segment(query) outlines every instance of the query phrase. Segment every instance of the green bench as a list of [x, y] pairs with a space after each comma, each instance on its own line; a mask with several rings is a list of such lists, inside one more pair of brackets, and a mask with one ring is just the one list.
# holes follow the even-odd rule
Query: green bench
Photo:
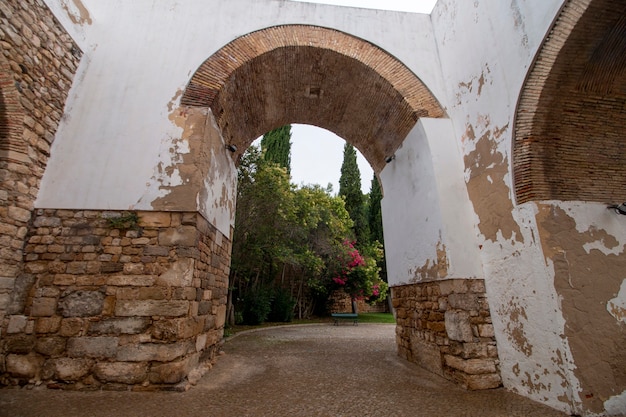
[[334, 325], [338, 326], [340, 320], [352, 320], [354, 325], [358, 325], [358, 314], [356, 313], [331, 313], [331, 315], [334, 320]]

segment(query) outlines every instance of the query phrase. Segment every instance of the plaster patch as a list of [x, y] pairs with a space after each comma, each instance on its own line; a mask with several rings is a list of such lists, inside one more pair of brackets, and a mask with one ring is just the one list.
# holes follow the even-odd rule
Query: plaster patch
[[70, 19], [73, 23], [81, 26], [85, 24], [92, 25], [92, 20], [89, 12], [82, 2], [79, 0], [62, 0], [62, 6], [65, 11]]
[[508, 124], [502, 127], [496, 127], [489, 129], [490, 122], [488, 117], [479, 117], [475, 127], [468, 123], [466, 127], [466, 137], [469, 138], [475, 134], [475, 128], [484, 126], [485, 131], [475, 144], [475, 149], [465, 156], [466, 176], [468, 184], [468, 192], [476, 213], [479, 219], [478, 228], [486, 240], [497, 242], [500, 232], [504, 239], [525, 243], [519, 225], [513, 217], [513, 203], [510, 197], [510, 188], [507, 184], [508, 173], [508, 158], [498, 150], [498, 141], [508, 129]]
[[623, 391], [621, 394], [613, 396], [604, 402], [604, 408], [609, 416], [623, 416], [626, 409], [626, 391]]
[[419, 268], [409, 270], [409, 276], [413, 276], [409, 282], [414, 283], [421, 282], [425, 280], [432, 280], [444, 278], [448, 275], [449, 264], [449, 260], [447, 256], [446, 246], [440, 240], [437, 244], [436, 249], [437, 259], [435, 260], [429, 259]]
[[607, 303], [607, 310], [616, 320], [626, 324], [626, 278], [622, 283], [618, 295]]

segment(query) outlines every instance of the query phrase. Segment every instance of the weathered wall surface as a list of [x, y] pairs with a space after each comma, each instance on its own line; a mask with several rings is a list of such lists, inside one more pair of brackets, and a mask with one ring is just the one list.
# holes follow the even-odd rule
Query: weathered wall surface
[[499, 387], [501, 382], [495, 337], [485, 290], [485, 282], [480, 279], [448, 279], [393, 287], [393, 304], [396, 311], [397, 325], [396, 338], [400, 355], [435, 373], [458, 383], [468, 389], [487, 389]]
[[482, 274], [479, 249], [473, 224], [473, 215], [463, 178], [463, 163], [459, 149], [455, 141], [453, 127], [449, 119], [432, 119], [422, 118], [396, 152], [395, 157], [380, 174], [385, 196], [382, 203], [388, 276], [390, 285], [396, 285], [452, 278], [481, 278]]
[[20, 275], [22, 264], [22, 252], [33, 205], [50, 153], [50, 148], [63, 113], [65, 103], [77, 66], [82, 54], [80, 50], [46, 7], [37, 1], [9, 1], [0, 3], [0, 324], [10, 301], [10, 295]]
[[0, 345], [5, 361], [2, 368], [1, 383], [10, 385], [45, 384], [49, 387], [67, 389], [124, 389], [145, 390], [158, 388], [183, 389], [190, 383], [194, 383], [211, 364], [221, 344], [225, 319], [228, 274], [230, 261], [230, 241], [197, 213], [85, 211], [80, 210], [37, 210], [25, 250], [25, 273], [29, 278], [13, 295], [17, 310], [8, 317], [8, 325]]
[[[444, 75], [450, 80], [445, 109], [454, 122], [456, 138], [464, 155], [467, 189], [476, 217], [478, 241], [501, 364], [501, 373], [505, 387], [568, 412], [589, 415], [596, 413], [621, 414], [626, 410], [623, 393], [626, 388], [623, 380], [624, 358], [614, 349], [623, 343], [624, 329], [619, 317], [623, 303], [621, 288], [623, 264], [623, 224], [601, 204], [568, 204], [556, 202], [515, 205], [512, 174], [512, 146], [517, 100], [538, 49], [564, 2], [466, 2], [441, 0], [432, 14]], [[550, 34], [550, 38], [567, 37], [567, 28], [575, 23], [575, 17], [562, 18], [563, 27]], [[589, 1], [573, 1], [572, 9], [580, 11], [588, 7]], [[588, 309], [589, 300], [595, 300], [594, 314]]]
[[[516, 107], [528, 72], [554, 20], [565, 3], [580, 11], [591, 3], [621, 5], [618, 0], [465, 1], [440, 0], [431, 16], [332, 7], [275, 0], [185, 1], [150, 1], [46, 0], [48, 6], [85, 53], [77, 69], [79, 49], [57, 29], [48, 12], [35, 1], [2, 3], [2, 48], [0, 84], [8, 147], [2, 142], [6, 178], [2, 222], [4, 267], [0, 303], [7, 303], [19, 266], [34, 196], [43, 212], [41, 223], [33, 224], [23, 279], [13, 293], [16, 309], [7, 321], [5, 376], [11, 381], [68, 380], [76, 384], [153, 382], [146, 360], [128, 361], [118, 355], [125, 343], [146, 343], [163, 336], [161, 322], [179, 329], [172, 319], [192, 323], [200, 314], [219, 323], [220, 311], [199, 314], [201, 301], [177, 297], [167, 289], [118, 281], [142, 268], [130, 259], [121, 272], [99, 268], [79, 257], [123, 254], [127, 237], [131, 250], [149, 252], [160, 245], [129, 236], [110, 236], [90, 218], [91, 240], [73, 243], [72, 225], [79, 213], [99, 213], [106, 209], [199, 212], [198, 222], [214, 225], [216, 241], [230, 236], [234, 190], [234, 163], [211, 111], [181, 107], [179, 101], [192, 75], [208, 57], [236, 38], [278, 24], [302, 24], [329, 27], [373, 43], [411, 69], [440, 102], [449, 120], [420, 120], [383, 172], [385, 231], [392, 263], [390, 270], [400, 305], [413, 316], [398, 327], [401, 334], [418, 334], [416, 315], [429, 314], [432, 333], [419, 333], [426, 338], [465, 337], [458, 320], [445, 321], [446, 309], [416, 298], [433, 295], [448, 283], [484, 282], [487, 297], [476, 291], [480, 308], [455, 315], [468, 318], [473, 337], [487, 337], [472, 320], [472, 311], [482, 311], [492, 321], [500, 364], [497, 368], [491, 338], [484, 358], [461, 358], [493, 363], [505, 387], [565, 411], [580, 414], [617, 414], [626, 410], [623, 345], [624, 337], [624, 222], [598, 203], [526, 202], [516, 206], [512, 173]], [[118, 327], [101, 327], [98, 341], [78, 340], [63, 323], [81, 322], [84, 327], [129, 313], [142, 318], [141, 310], [163, 304], [163, 300], [175, 301], [174, 316], [158, 318], [147, 328], [125, 333]], [[167, 252], [200, 266], [216, 260], [217, 276], [227, 275], [221, 244], [198, 241], [197, 252], [190, 245], [184, 254]], [[183, 337], [185, 354], [168, 358], [194, 364], [202, 348], [203, 331], [192, 330]], [[101, 293], [90, 280], [105, 279], [102, 309], [83, 314], [71, 294], [87, 292], [97, 302]], [[493, 366], [474, 367], [443, 351], [445, 344], [437, 345], [441, 365], [473, 376]], [[168, 275], [165, 271], [181, 263], [169, 257], [162, 269], [145, 275], [167, 281], [186, 276], [184, 268]], [[72, 379], [57, 366], [68, 353], [81, 355], [82, 362], [69, 364], [80, 376]], [[436, 351], [412, 337], [407, 356]], [[117, 363], [112, 369], [94, 368], [93, 359], [102, 357]], [[130, 382], [117, 380], [131, 368], [136, 378]], [[204, 298], [212, 288], [191, 285]], [[38, 194], [37, 189], [49, 152], [51, 156]], [[75, 69], [77, 76], [63, 104]], [[568, 35], [559, 29], [550, 38]], [[219, 338], [220, 325], [210, 331]], [[570, 15], [564, 25], [575, 24]]]
[[[181, 127], [167, 118], [175, 111], [182, 92], [193, 74], [206, 59], [235, 38], [254, 31], [281, 24], [310, 24], [340, 30], [373, 43], [402, 61], [418, 75], [437, 96], [443, 85], [437, 66], [430, 65], [438, 60], [428, 15], [387, 12], [362, 9], [339, 9], [329, 6], [277, 0], [262, 2], [243, 0], [205, 2], [194, 0], [161, 2], [157, 8], [149, 1], [82, 1], [84, 19], [75, 7], [67, 7], [67, 2], [49, 0], [47, 4], [78, 39], [90, 58], [82, 65], [80, 81], [72, 87], [81, 94], [73, 96], [68, 105], [72, 114], [59, 129], [52, 158], [38, 198], [38, 207], [70, 208], [153, 209], [153, 202], [165, 198], [172, 188], [185, 183], [178, 166], [177, 156], [186, 152]], [[390, 27], [413, 27], [412, 31], [389, 31]], [[71, 194], [59, 192], [71, 185], [75, 192]], [[169, 152], [177, 143], [179, 147], [176, 153]], [[208, 208], [204, 217], [212, 218]], [[169, 168], [161, 175], [160, 167]], [[230, 231], [220, 226], [225, 235]], [[199, 207], [185, 207], [190, 211]]]

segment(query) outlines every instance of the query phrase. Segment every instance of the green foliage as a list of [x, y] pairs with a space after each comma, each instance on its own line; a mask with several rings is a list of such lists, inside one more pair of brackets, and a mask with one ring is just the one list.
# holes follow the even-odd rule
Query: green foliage
[[339, 268], [335, 272], [332, 279], [337, 289], [341, 288], [354, 299], [365, 299], [369, 302], [375, 302], [385, 299], [388, 288], [387, 284], [381, 280], [377, 263], [383, 253], [378, 244], [370, 245], [365, 247], [365, 251], [362, 255], [351, 242], [344, 242], [344, 251], [339, 260]]
[[353, 229], [357, 242], [357, 246], [369, 242], [369, 227], [366, 219], [364, 195], [361, 190], [361, 183], [360, 172], [358, 168], [355, 148], [347, 142], [344, 146], [344, 152], [339, 183], [339, 194], [345, 201], [346, 208], [353, 222]]
[[134, 212], [124, 212], [119, 216], [115, 216], [107, 217], [106, 219], [108, 227], [116, 229], [136, 229], [139, 221], [138, 213]]
[[243, 301], [243, 323], [250, 325], [257, 325], [266, 321], [271, 310], [272, 300], [272, 295], [270, 290], [266, 289], [259, 289], [255, 291], [249, 291]]
[[[235, 317], [238, 310], [247, 311], [243, 320], [252, 321], [253, 317], [262, 318], [260, 314], [253, 314], [262, 303], [258, 302], [257, 288], [296, 288], [299, 318], [304, 310], [311, 312], [316, 300], [328, 296], [332, 284], [329, 266], [341, 250], [341, 242], [350, 236], [353, 225], [342, 198], [330, 195], [326, 190], [318, 186], [305, 186], [298, 188], [289, 182], [289, 176], [284, 168], [266, 159], [257, 148], [251, 147], [244, 153], [239, 166], [238, 200], [236, 209], [230, 281], [234, 297]], [[290, 309], [288, 300], [282, 300], [277, 292], [274, 310], [284, 312], [293, 311], [293, 305]], [[281, 314], [284, 320], [287, 315]]]
[[266, 133], [261, 140], [261, 148], [264, 155], [264, 159], [269, 162], [274, 162], [279, 166], [285, 168], [287, 173], [290, 174], [291, 154], [290, 155], [291, 147], [291, 125], [287, 125], [278, 128]]
[[269, 317], [269, 321], [276, 322], [290, 322], [293, 320], [294, 312], [293, 310], [296, 302], [289, 291], [282, 288], [275, 289], [273, 300]]
[[368, 221], [370, 233], [370, 237], [372, 241], [377, 241], [384, 245], [381, 204], [382, 191], [377, 177], [375, 173], [371, 182], [371, 186], [369, 195], [368, 214]]

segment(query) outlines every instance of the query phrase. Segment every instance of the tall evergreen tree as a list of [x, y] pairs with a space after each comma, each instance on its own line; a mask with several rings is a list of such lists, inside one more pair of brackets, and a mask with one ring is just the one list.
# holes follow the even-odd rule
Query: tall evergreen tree
[[356, 151], [354, 147], [347, 142], [344, 146], [343, 162], [341, 168], [341, 173], [339, 181], [339, 194], [345, 201], [346, 208], [354, 224], [353, 228], [358, 248], [369, 244], [369, 229], [365, 211], [365, 201], [364, 196], [361, 190], [361, 183], [360, 172], [357, 164]]
[[381, 207], [382, 191], [376, 174], [374, 173], [371, 183], [371, 186], [369, 196], [369, 202], [368, 219], [370, 234], [370, 238], [373, 242], [375, 240], [382, 244], [384, 244], [382, 217]]
[[370, 240], [373, 242], [377, 241], [381, 246], [383, 250], [383, 255], [378, 262], [378, 265], [380, 269], [380, 275], [382, 280], [388, 283], [387, 278], [386, 260], [384, 254], [384, 241], [381, 204], [382, 196], [382, 192], [378, 178], [374, 172], [369, 195], [368, 214], [368, 220], [370, 231]]
[[288, 174], [290, 174], [291, 154], [291, 125], [286, 125], [266, 133], [261, 140], [261, 146], [265, 161], [273, 162], [286, 169]]

